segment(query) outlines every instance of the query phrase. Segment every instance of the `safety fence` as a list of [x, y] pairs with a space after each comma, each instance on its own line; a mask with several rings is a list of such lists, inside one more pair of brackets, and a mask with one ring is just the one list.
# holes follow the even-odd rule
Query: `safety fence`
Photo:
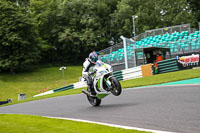
[[127, 69], [114, 72], [113, 75], [120, 81], [122, 81], [132, 79], [139, 78], [143, 77], [150, 76], [153, 74], [152, 65], [153, 64], [146, 64], [148, 65], [144, 65], [140, 66]]
[[[141, 41], [135, 42], [139, 44], [140, 45], [136, 45], [136, 50], [139, 49], [151, 47], [164, 48], [170, 48], [171, 55], [172, 57], [176, 57], [177, 55], [186, 54], [188, 53], [189, 54], [196, 52], [200, 52], [200, 31], [196, 31], [196, 32], [190, 34], [189, 36], [184, 34], [188, 34], [188, 32], [183, 32], [184, 35], [177, 33], [172, 34], [174, 35], [168, 35], [171, 36], [167, 39], [174, 39], [177, 41], [169, 41], [165, 38], [163, 42], [158, 43], [152, 42], [152, 40], [159, 41], [162, 36], [161, 36], [157, 38], [146, 38], [146, 41], [144, 42]], [[145, 61], [143, 54], [143, 52], [135, 52], [134, 49], [134, 42], [131, 42], [131, 40], [126, 38], [126, 49], [122, 48], [121, 49], [122, 45], [115, 46], [115, 50], [116, 48], [120, 48], [116, 51], [113, 51], [111, 50], [114, 48], [110, 48], [111, 53], [109, 54], [105, 54], [100, 56], [100, 60], [113, 66], [114, 70], [121, 70], [125, 69], [125, 65], [126, 63], [125, 56], [127, 60], [127, 67], [129, 68], [134, 67], [139, 65], [143, 65]], [[170, 54], [168, 53], [167, 52], [165, 57], [168, 59], [170, 58]], [[180, 37], [182, 38], [178, 40], [178, 41], [176, 40]], [[103, 53], [105, 52], [103, 51], [102, 51]], [[136, 55], [136, 59], [135, 57]], [[137, 65], [136, 63], [137, 61]]]
[[167, 27], [156, 29], [148, 30], [143, 33], [136, 36], [136, 39], [137, 41], [145, 38], [149, 36], [154, 36], [158, 35], [171, 34], [175, 32], [189, 31], [189, 33], [191, 33], [191, 29], [190, 24], [182, 24], [184, 25], [179, 25]]
[[72, 84], [59, 88], [52, 90], [42, 93], [32, 96], [35, 97], [51, 94], [57, 92], [63, 91], [71, 89], [81, 88], [86, 87], [86, 84], [83, 82], [79, 82]]
[[[142, 66], [134, 67], [133, 68], [117, 71], [113, 72], [113, 75], [120, 81], [122, 81], [132, 79], [139, 78], [147, 76], [151, 76], [153, 72], [152, 71], [151, 66], [153, 65], [146, 65]], [[41, 96], [54, 93], [57, 92], [63, 91], [71, 89], [76, 89], [80, 88], [87, 87], [86, 83], [82, 81], [69, 85], [59, 88], [52, 90], [42, 93], [32, 96], [34, 97]]]
[[[133, 67], [131, 68], [113, 72], [114, 77], [116, 77], [119, 81], [123, 81], [132, 79], [144, 77], [153, 75], [154, 74], [158, 74], [176, 71], [191, 68], [196, 66], [200, 66], [200, 62], [199, 53], [198, 54], [194, 54], [186, 56], [176, 57], [178, 58], [173, 58], [157, 62], [156, 64], [150, 64], [142, 65], [137, 67]], [[35, 97], [50, 94], [57, 92], [63, 91], [71, 89], [76, 89], [80, 88], [87, 87], [86, 83], [83, 81], [82, 81], [69, 85], [59, 88], [42, 93], [32, 96]]]
[[143, 52], [142, 51], [136, 52], [134, 52], [138, 49], [141, 49], [150, 47], [165, 48], [170, 48], [170, 54], [168, 53], [167, 52], [165, 58], [168, 59], [172, 57], [176, 57], [178, 55], [187, 53], [200, 52], [200, 29], [198, 32], [195, 28], [195, 31], [191, 30], [190, 24], [182, 24], [184, 25], [180, 25], [151, 30], [145, 31], [146, 32], [135, 37], [136, 42], [134, 40], [130, 38], [120, 37], [123, 41], [123, 42], [100, 51], [100, 52], [105, 54], [99, 57], [99, 59], [108, 64], [112, 65], [115, 72], [116, 71], [134, 67], [145, 64], [145, 56]]
[[[168, 59], [166, 60], [160, 61], [156, 63], [158, 65], [149, 64], [143, 65], [136, 67], [131, 68], [113, 72], [113, 74], [119, 81], [123, 81], [132, 79], [144, 77], [153, 75], [154, 74], [158, 74], [170, 72], [177, 71], [185, 69], [189, 69], [196, 66], [200, 66], [200, 62], [199, 53], [197, 54], [193, 54], [188, 56], [184, 56], [175, 58]], [[82, 81], [69, 85], [59, 88], [42, 93], [32, 96], [35, 97], [50, 94], [57, 92], [63, 91], [71, 89], [76, 89], [80, 88], [87, 87], [86, 83]]]
[[7, 104], [8, 103], [12, 103], [13, 99], [12, 101], [12, 98], [8, 98], [10, 99], [7, 99], [7, 101], [0, 101], [0, 105]]
[[177, 71], [179, 70], [178, 63], [176, 58], [171, 58], [173, 59], [169, 59], [161, 61], [157, 63], [158, 65], [158, 69], [157, 67], [159, 75], [161, 73], [163, 73]]
[[154, 74], [158, 74], [170, 72], [182, 70], [188, 69], [192, 69], [191, 68], [200, 66], [200, 65], [199, 61], [200, 63], [199, 52], [198, 54], [194, 54], [185, 56], [179, 56], [181, 57], [177, 56], [176, 58], [173, 58], [157, 62], [158, 63], [154, 64], [153, 68], [153, 72]]
[[200, 22], [198, 22], [199, 28], [200, 31]]
[[128, 69], [117, 71], [113, 73], [114, 77], [115, 77], [120, 81], [131, 79], [138, 78], [142, 77], [142, 70], [140, 65], [139, 67], [135, 67]]

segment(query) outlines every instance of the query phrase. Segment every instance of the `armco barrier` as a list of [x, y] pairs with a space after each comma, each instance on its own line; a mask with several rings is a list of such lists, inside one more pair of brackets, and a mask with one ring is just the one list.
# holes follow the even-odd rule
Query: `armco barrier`
[[169, 59], [158, 62], [158, 71], [159, 73], [163, 73], [177, 71], [179, 70], [178, 63], [176, 58], [171, 58], [173, 59]]
[[35, 97], [44, 95], [51, 94], [57, 92], [63, 91], [71, 89], [82, 88], [87, 86], [83, 81], [81, 82], [79, 82], [69, 85], [59, 88], [52, 90], [42, 93], [32, 96]]
[[[136, 67], [132, 68], [119, 71], [113, 72], [113, 75], [120, 81], [127, 80], [131, 79], [138, 78], [142, 77], [142, 71], [141, 66]], [[66, 86], [52, 90], [42, 93], [32, 96], [35, 97], [44, 95], [51, 94], [57, 92], [63, 91], [67, 90], [72, 89], [82, 88], [88, 86], [84, 83], [86, 82], [81, 81], [67, 86]]]
[[138, 78], [142, 77], [142, 73], [141, 66], [137, 66], [139, 67], [135, 67], [128, 69], [122, 70], [114, 72], [113, 73], [114, 77], [116, 77], [119, 81], [131, 79]]

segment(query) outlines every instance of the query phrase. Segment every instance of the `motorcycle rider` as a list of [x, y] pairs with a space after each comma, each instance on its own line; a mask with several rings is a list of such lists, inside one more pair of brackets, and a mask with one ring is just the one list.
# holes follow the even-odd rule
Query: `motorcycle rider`
[[100, 55], [99, 52], [94, 51], [89, 54], [89, 58], [86, 58], [85, 62], [83, 63], [83, 67], [82, 76], [87, 83], [89, 90], [90, 88], [91, 94], [91, 95], [96, 96], [96, 91], [95, 93], [94, 88], [92, 78], [89, 72], [89, 69], [94, 66], [95, 66], [96, 63], [98, 59], [98, 55]]

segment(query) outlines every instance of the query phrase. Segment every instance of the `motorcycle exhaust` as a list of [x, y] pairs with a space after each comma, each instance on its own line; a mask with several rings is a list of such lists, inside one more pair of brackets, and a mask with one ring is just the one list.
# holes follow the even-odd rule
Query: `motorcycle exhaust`
[[97, 97], [92, 95], [89, 93], [89, 92], [84, 89], [82, 89], [82, 93], [83, 93], [88, 96], [93, 97]]
[[84, 93], [84, 94], [89, 96], [90, 95], [89, 92], [83, 89], [82, 88], [82, 93]]

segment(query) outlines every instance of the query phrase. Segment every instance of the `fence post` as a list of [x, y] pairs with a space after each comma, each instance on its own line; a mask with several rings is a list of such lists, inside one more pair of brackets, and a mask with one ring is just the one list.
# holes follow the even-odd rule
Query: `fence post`
[[134, 67], [138, 66], [137, 65], [136, 58], [136, 51], [135, 53], [136, 47], [136, 40], [134, 41], [133, 39], [129, 39], [133, 42], [134, 42], [133, 48], [134, 56]]
[[124, 48], [124, 52], [125, 64], [125, 69], [128, 69], [128, 64], [127, 55], [126, 42], [126, 38], [121, 35], [120, 37], [123, 41]]

